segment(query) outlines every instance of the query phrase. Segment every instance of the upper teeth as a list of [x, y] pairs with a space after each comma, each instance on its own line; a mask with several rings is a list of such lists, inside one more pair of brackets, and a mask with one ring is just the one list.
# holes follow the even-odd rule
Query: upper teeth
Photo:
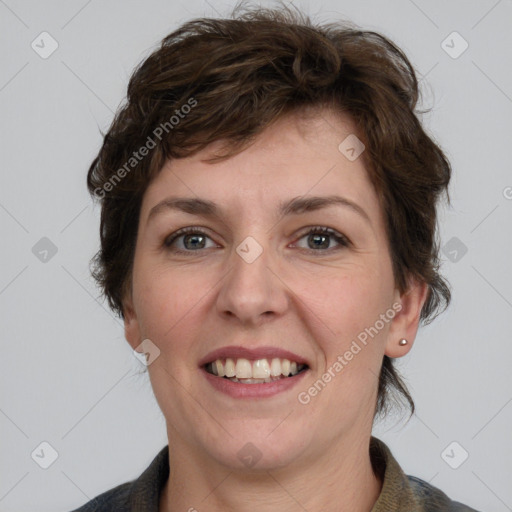
[[265, 359], [261, 359], [250, 361], [244, 358], [232, 359], [234, 358], [228, 358], [224, 360], [218, 359], [207, 365], [206, 369], [215, 375], [222, 377], [235, 377], [239, 379], [264, 379], [272, 377], [295, 375], [304, 368], [304, 365], [293, 362], [287, 359], [274, 358], [270, 360]]

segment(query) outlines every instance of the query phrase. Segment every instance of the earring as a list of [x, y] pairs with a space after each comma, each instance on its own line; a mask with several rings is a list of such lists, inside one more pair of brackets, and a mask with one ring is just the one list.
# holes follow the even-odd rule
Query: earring
[[400, 339], [398, 343], [399, 343], [400, 346], [405, 346], [408, 342], [405, 338], [401, 338], [403, 339]]

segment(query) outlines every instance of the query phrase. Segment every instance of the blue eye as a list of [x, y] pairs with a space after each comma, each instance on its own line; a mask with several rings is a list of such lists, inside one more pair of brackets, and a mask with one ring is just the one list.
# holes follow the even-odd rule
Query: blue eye
[[[299, 240], [307, 237], [308, 248], [305, 249], [314, 252], [330, 252], [338, 249], [341, 247], [329, 247], [332, 241], [336, 242], [339, 246], [348, 247], [350, 243], [346, 237], [335, 231], [326, 227], [319, 226], [310, 228], [300, 236]], [[309, 245], [310, 241], [312, 245]]]
[[178, 239], [183, 238], [183, 243], [186, 250], [178, 249], [174, 251], [180, 253], [193, 251], [197, 249], [205, 249], [205, 239], [210, 238], [205, 232], [198, 228], [194, 227], [189, 227], [178, 230], [165, 240], [164, 245], [170, 249]]
[[[301, 234], [298, 240], [300, 240], [307, 237], [308, 247], [301, 247], [311, 253], [322, 253], [331, 252], [350, 245], [349, 241], [346, 237], [328, 227], [316, 226]], [[169, 250], [176, 253], [189, 253], [218, 246], [214, 243], [209, 247], [207, 247], [207, 239], [211, 241], [210, 236], [204, 231], [196, 227], [187, 227], [177, 231], [165, 239], [164, 246]], [[176, 242], [181, 239], [181, 247], [176, 248]], [[330, 247], [333, 240], [338, 247]]]

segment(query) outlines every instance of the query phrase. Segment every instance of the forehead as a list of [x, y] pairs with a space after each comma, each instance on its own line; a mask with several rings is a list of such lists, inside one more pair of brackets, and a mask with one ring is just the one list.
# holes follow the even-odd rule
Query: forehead
[[[248, 148], [233, 157], [212, 164], [205, 161], [222, 148], [222, 141], [214, 143], [191, 157], [168, 161], [146, 190], [141, 213], [141, 220], [146, 217], [153, 206], [170, 196], [189, 197], [198, 197], [211, 200], [231, 211], [234, 215], [251, 208], [255, 215], [261, 215], [261, 211], [292, 197], [313, 195], [317, 196], [339, 194], [369, 210], [368, 214], [378, 215], [377, 196], [364, 165], [363, 158], [352, 158], [354, 153], [346, 152], [347, 144], [354, 146], [358, 141], [354, 124], [348, 116], [341, 116], [329, 110], [319, 110], [306, 115], [295, 113], [282, 118], [263, 131]], [[361, 146], [353, 149], [359, 151]]]

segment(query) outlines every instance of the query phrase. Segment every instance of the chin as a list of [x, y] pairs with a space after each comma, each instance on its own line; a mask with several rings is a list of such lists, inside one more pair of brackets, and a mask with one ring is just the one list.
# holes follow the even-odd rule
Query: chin
[[[205, 450], [219, 463], [236, 472], [252, 472], [276, 470], [289, 465], [299, 460], [306, 450], [308, 441], [304, 432], [299, 432], [295, 429], [275, 428], [283, 418], [256, 422], [259, 424], [251, 429], [245, 428], [242, 435], [239, 429], [237, 435], [233, 437], [226, 435], [214, 445], [205, 446]], [[247, 420], [243, 422], [247, 425]]]

